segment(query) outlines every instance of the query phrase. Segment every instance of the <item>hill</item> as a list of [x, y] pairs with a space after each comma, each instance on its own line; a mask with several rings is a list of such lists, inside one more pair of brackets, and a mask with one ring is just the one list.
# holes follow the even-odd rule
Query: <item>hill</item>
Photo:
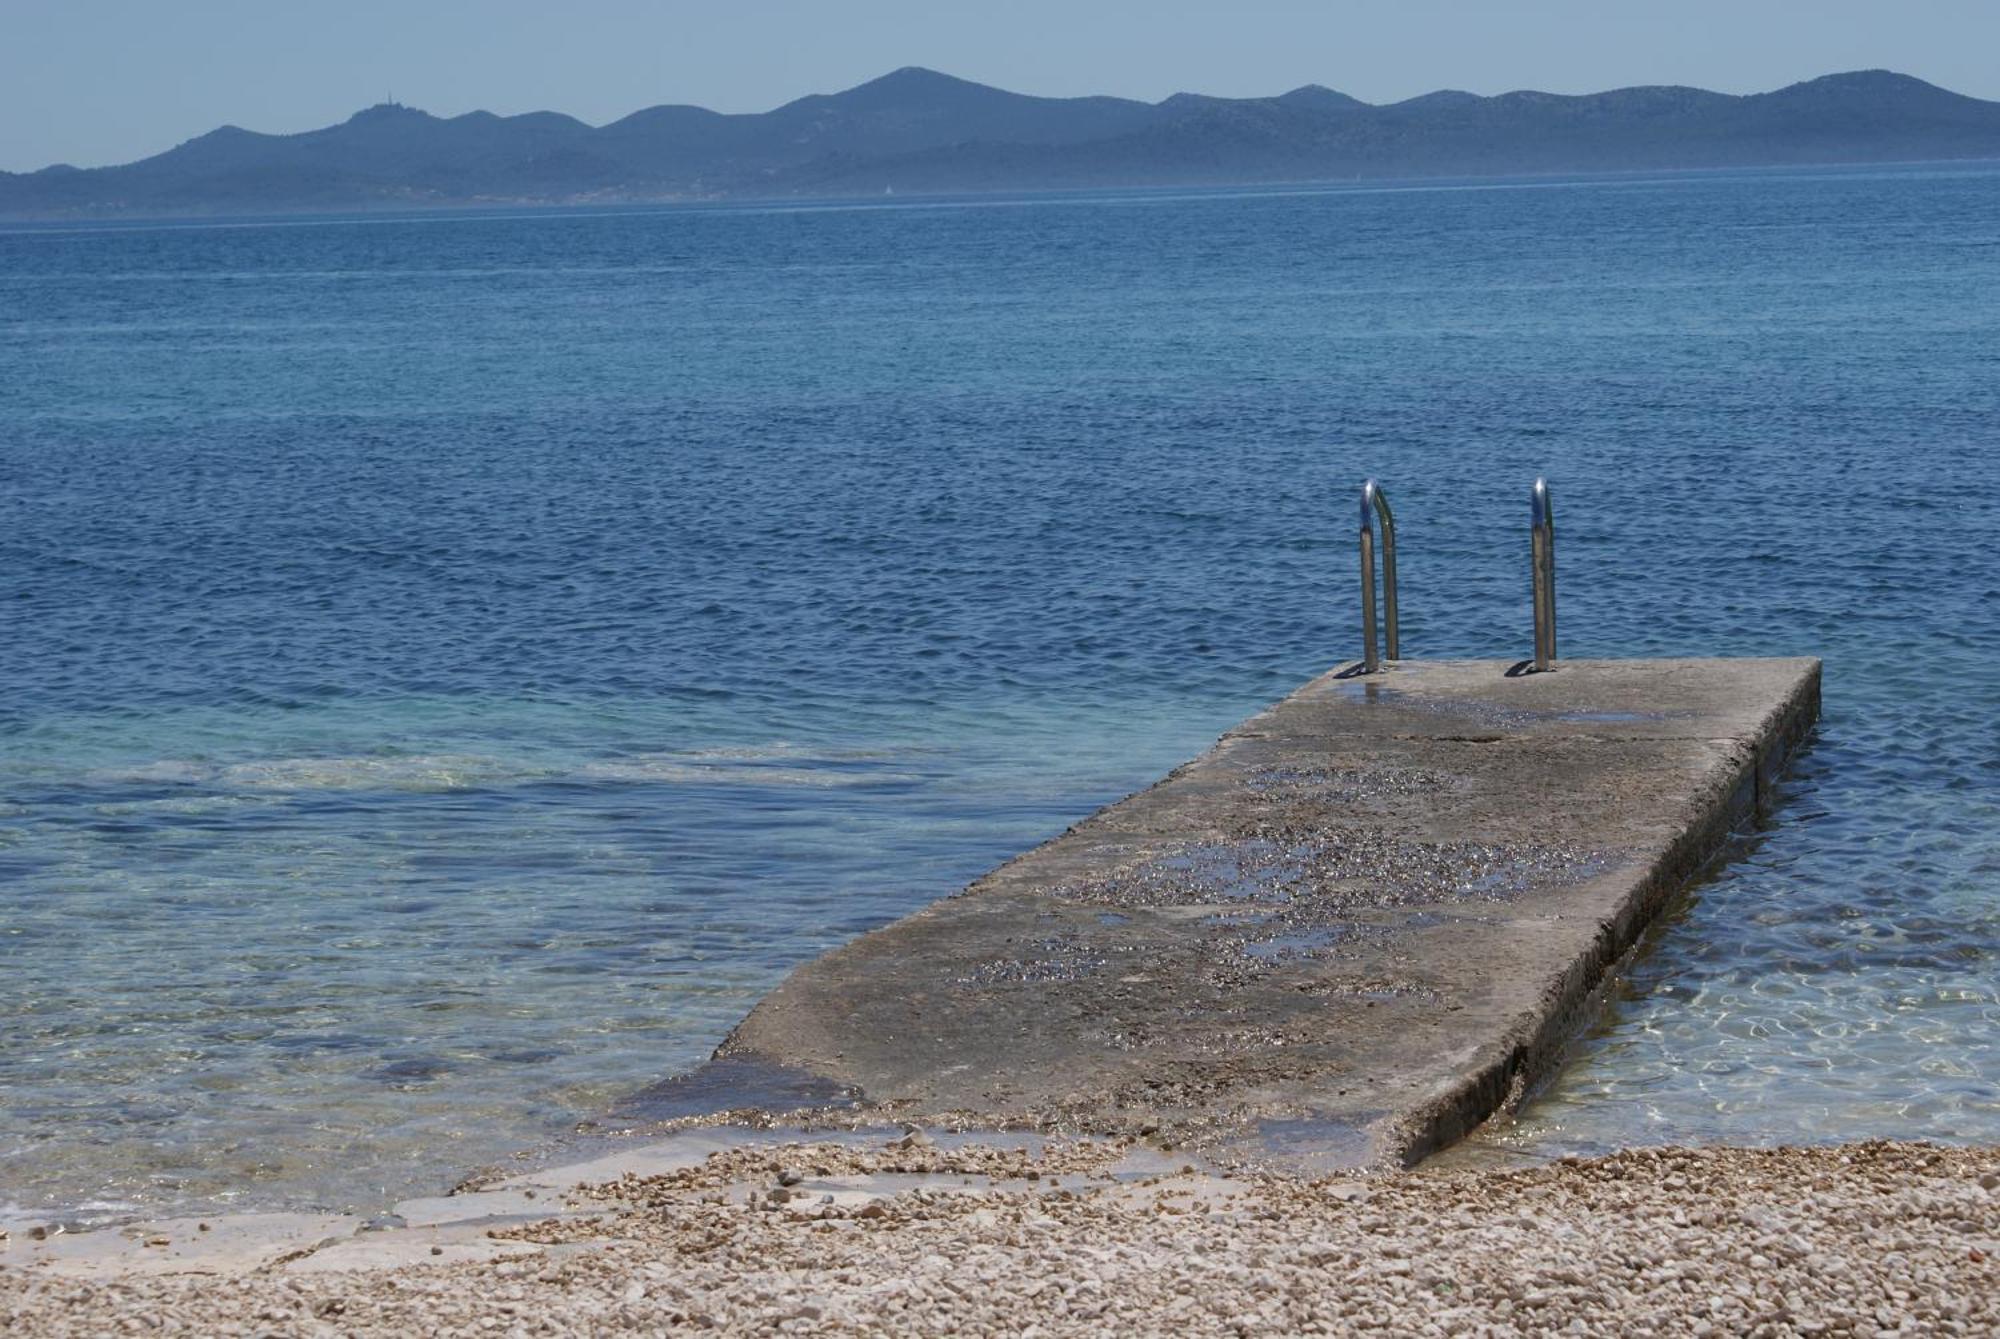
[[1525, 91], [1487, 97], [1448, 90], [1378, 107], [1314, 84], [1269, 98], [1228, 99], [1181, 93], [1154, 103], [1107, 97], [1057, 99], [1021, 95], [910, 67], [837, 94], [804, 97], [766, 113], [727, 115], [692, 106], [658, 105], [597, 128], [551, 111], [504, 117], [481, 111], [446, 119], [393, 103], [371, 107], [334, 126], [294, 135], [265, 135], [228, 125], [137, 163], [84, 170], [65, 165], [0, 177], [0, 214], [22, 217], [237, 213], [427, 206], [844, 195], [1108, 186], [1153, 186], [2000, 158], [2000, 104], [1962, 96], [1908, 76], [1878, 70], [1832, 75], [1767, 93], [1737, 97], [1684, 87], [1637, 87], [1575, 97]]

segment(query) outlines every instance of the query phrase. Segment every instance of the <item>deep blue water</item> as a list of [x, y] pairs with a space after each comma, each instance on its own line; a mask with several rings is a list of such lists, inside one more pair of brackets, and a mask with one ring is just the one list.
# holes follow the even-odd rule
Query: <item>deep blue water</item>
[[789, 965], [942, 894], [1200, 749], [1223, 727], [1356, 650], [1351, 519], [1360, 478], [1380, 475], [1399, 510], [1406, 655], [1521, 656], [1529, 649], [1526, 486], [1547, 473], [1560, 512], [1564, 654], [1823, 654], [1827, 717], [1773, 827], [1691, 902], [1565, 1076], [1509, 1137], [1537, 1148], [1886, 1134], [2000, 1140], [2000, 842], [2000, 169], [1962, 169], [794, 209], [703, 209], [0, 231], [0, 1208], [186, 1202], [377, 1204], [549, 1135], [618, 1093], [699, 1059]]

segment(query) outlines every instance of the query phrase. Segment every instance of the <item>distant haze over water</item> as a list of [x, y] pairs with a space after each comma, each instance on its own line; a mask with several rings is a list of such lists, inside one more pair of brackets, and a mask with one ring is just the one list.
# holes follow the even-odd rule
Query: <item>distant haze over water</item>
[[1999, 1139], [2000, 747], [2000, 171], [1974, 168], [1502, 182], [1475, 187], [984, 198], [919, 206], [677, 209], [0, 230], [0, 473], [7, 481], [0, 591], [0, 1214], [182, 1203], [380, 1205], [562, 1132], [621, 1093], [697, 1061], [791, 965], [937, 897], [1203, 748], [1219, 731], [1355, 650], [1354, 489], [1370, 474], [1389, 485], [1401, 524], [1404, 646], [1412, 656], [1520, 657], [1529, 646], [1528, 483], [1546, 473], [1557, 494], [1565, 655], [1825, 655], [1826, 720], [1770, 828], [1697, 894], [1515, 1137], [1544, 1152], [1640, 1140]]

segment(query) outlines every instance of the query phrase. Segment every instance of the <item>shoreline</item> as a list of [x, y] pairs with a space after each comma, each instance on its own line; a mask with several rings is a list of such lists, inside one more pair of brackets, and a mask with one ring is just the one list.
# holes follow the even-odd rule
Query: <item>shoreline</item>
[[[1564, 661], [1558, 673], [1519, 676], [1501, 662], [1390, 662], [1378, 676], [1330, 670], [1233, 728], [1201, 756], [968, 886], [801, 966], [750, 1011], [706, 1064], [647, 1087], [513, 1157], [516, 1165], [572, 1160], [614, 1133], [743, 1118], [829, 1129], [901, 1122], [1131, 1136], [1197, 1149], [1224, 1171], [1280, 1166], [1305, 1173], [1415, 1163], [1519, 1100], [1596, 1006], [1596, 987], [1732, 826], [1767, 806], [1767, 786], [1818, 716], [1819, 662], [1802, 660]], [[104, 1227], [161, 1216], [142, 1207], [94, 1215]], [[168, 1211], [241, 1218], [193, 1200]], [[8, 1219], [73, 1221], [83, 1215], [34, 1211]], [[357, 1213], [304, 1211], [313, 1220], [356, 1220]]]
[[[650, 1087], [571, 1135], [383, 1214], [250, 1213], [135, 1221], [88, 1231], [10, 1230], [0, 1242], [0, 1323], [9, 1334], [280, 1332], [307, 1333], [906, 1330], [1084, 1335], [1109, 1329], [1227, 1334], [1333, 1333], [1374, 1326], [1420, 1333], [1986, 1333], [2000, 1321], [2000, 1147], [1877, 1141], [1809, 1147], [1638, 1148], [1596, 1157], [1423, 1158], [1464, 1129], [1418, 1135], [1412, 1112], [1446, 1127], [1512, 1111], [1623, 952], [1737, 818], [1749, 813], [1816, 713], [1817, 662], [1578, 664], [1564, 680], [1495, 689], [1489, 666], [1402, 666], [1387, 686], [1318, 679], [1149, 791], [1108, 809], [961, 894], [800, 969], [749, 1017], [707, 1066]], [[1328, 894], [1288, 869], [1256, 874], [1248, 863], [1160, 880], [1148, 825], [1116, 826], [1155, 809], [1172, 839], [1268, 844], [1274, 779], [1307, 789], [1315, 840], [1382, 845], [1366, 824], [1394, 833], [1379, 881], [1446, 840], [1511, 852], [1522, 834], [1582, 823], [1591, 836], [1576, 879], [1530, 860], [1503, 898], [1430, 878], [1407, 897], [1458, 918], [1328, 902], [1373, 930], [1360, 944], [1260, 957], [1229, 920], [1232, 1000], [1303, 1008], [1276, 986], [1372, 972], [1425, 989], [1304, 992], [1329, 1069], [1397, 1087], [1405, 1115], [1344, 1120], [1309, 1073], [1240, 1104], [1223, 1082], [1134, 1103], [1089, 1069], [1148, 1063], [1036, 1022], [1025, 1051], [992, 1028], [1054, 990], [1092, 1028], [1089, 999], [1050, 981], [967, 970], [1015, 929], [1098, 864], [1144, 895], [1072, 919], [1101, 937], [1161, 916], [1146, 963], [1175, 962], [1194, 911], [1272, 903], [1284, 917]], [[916, 1001], [1002, 1000], [977, 1015], [1008, 1066], [916, 1067], [933, 1075], [1019, 1075], [1059, 1061], [1097, 1100], [948, 1102], [835, 1063], [848, 1052], [740, 1043], [844, 1010], [799, 1010], [800, 983], [879, 1012], [901, 1008], [898, 987], [826, 969], [970, 906], [1009, 873], [1028, 882], [993, 928], [901, 957]], [[1506, 1028], [1511, 1081], [1444, 1108], [1482, 1050], [1414, 1054], [1382, 1015], [1417, 1008]], [[1534, 1008], [1461, 1011], [1512, 973], [1544, 984]], [[1543, 942], [1495, 959], [1454, 926], [1485, 944], [1511, 917]], [[1038, 883], [1033, 864], [1096, 840], [1059, 880]], [[1597, 769], [1589, 796], [1567, 772], [1535, 771], [1544, 756]], [[1400, 828], [1404, 793], [1426, 796], [1425, 827]], [[1429, 976], [1412, 947], [1433, 942], [1450, 970]], [[1243, 1060], [1227, 1047], [1201, 1061], [1226, 1077]], [[1245, 803], [1256, 827], [1208, 829]], [[922, 1046], [948, 1045], [953, 1030], [931, 1021]], [[1513, 797], [1529, 774], [1534, 810]]]
[[164, 1225], [125, 1234], [122, 1258], [62, 1256], [43, 1241], [32, 1264], [9, 1241], [0, 1270], [0, 1321], [11, 1335], [71, 1335], [139, 1325], [155, 1333], [264, 1332], [350, 1334], [488, 1330], [546, 1334], [707, 1329], [730, 1333], [839, 1329], [1068, 1334], [1167, 1327], [1199, 1334], [1327, 1333], [1381, 1325], [1418, 1333], [1535, 1333], [1581, 1325], [1587, 1332], [1816, 1334], [1987, 1333], [2000, 1322], [2000, 1147], [1954, 1148], [1882, 1141], [1811, 1148], [1638, 1150], [1510, 1172], [1439, 1170], [1324, 1177], [1218, 1173], [1135, 1143], [1107, 1140], [1011, 1141], [897, 1132], [840, 1140], [772, 1135], [758, 1144], [685, 1136], [558, 1172], [534, 1174], [409, 1207], [404, 1224], [311, 1239], [324, 1224], [272, 1223], [261, 1241], [237, 1223]]

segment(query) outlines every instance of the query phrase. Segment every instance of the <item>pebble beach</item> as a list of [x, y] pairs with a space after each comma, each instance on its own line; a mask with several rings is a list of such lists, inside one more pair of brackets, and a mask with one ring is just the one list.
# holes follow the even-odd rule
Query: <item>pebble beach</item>
[[1188, 1168], [1135, 1176], [1118, 1146], [1061, 1143], [1038, 1150], [936, 1146], [921, 1134], [866, 1145], [806, 1143], [718, 1152], [687, 1168], [581, 1186], [565, 1198], [564, 1216], [485, 1230], [487, 1258], [461, 1263], [414, 1237], [376, 1268], [313, 1268], [315, 1251], [267, 1262], [248, 1272], [72, 1275], [33, 1266], [0, 1268], [0, 1330], [10, 1335], [291, 1334], [915, 1333], [1081, 1335], [1108, 1333], [1514, 1335], [1557, 1333], [1809, 1335], [1993, 1334], [2000, 1316], [2000, 1150], [1879, 1142], [1813, 1148], [1640, 1150], [1516, 1171], [1418, 1171], [1362, 1180], [1210, 1175]]

